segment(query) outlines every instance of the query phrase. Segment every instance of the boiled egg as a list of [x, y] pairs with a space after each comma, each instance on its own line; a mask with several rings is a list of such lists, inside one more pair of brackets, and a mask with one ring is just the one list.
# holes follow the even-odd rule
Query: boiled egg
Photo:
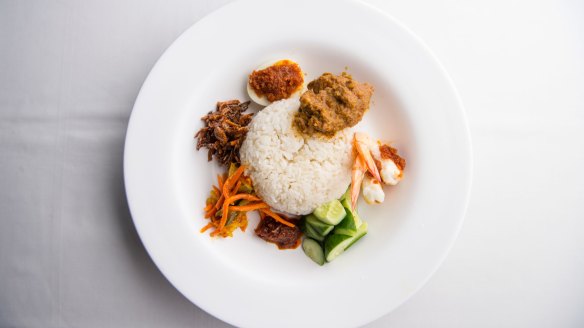
[[247, 85], [247, 91], [250, 98], [256, 103], [260, 105], [267, 106], [276, 101], [293, 97], [299, 97], [302, 92], [306, 90], [304, 80], [305, 74], [297, 63], [289, 59], [279, 59], [281, 60], [271, 61], [259, 66], [249, 75]]

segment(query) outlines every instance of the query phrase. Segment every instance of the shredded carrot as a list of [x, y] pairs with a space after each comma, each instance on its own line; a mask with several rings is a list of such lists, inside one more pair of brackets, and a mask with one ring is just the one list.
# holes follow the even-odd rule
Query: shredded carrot
[[212, 188], [214, 190], [219, 194], [221, 193], [221, 191], [217, 186], [213, 185]]
[[[218, 186], [212, 186], [211, 194], [204, 209], [205, 215], [210, 221], [201, 231], [202, 233], [211, 228], [215, 229], [209, 234], [213, 237], [217, 236], [224, 237], [231, 237], [235, 229], [239, 228], [244, 232], [248, 226], [247, 212], [251, 211], [258, 210], [262, 219], [267, 215], [274, 218], [277, 221], [287, 226], [294, 227], [294, 225], [270, 210], [268, 205], [259, 198], [253, 193], [253, 189], [246, 192], [239, 193], [242, 184], [251, 184], [250, 178], [244, 176], [245, 166], [242, 165], [235, 170], [231, 176], [227, 174], [221, 174], [217, 175], [217, 180]], [[239, 200], [246, 200], [252, 202], [245, 205], [234, 205]], [[233, 218], [227, 226], [227, 222], [230, 216]], [[218, 211], [222, 211], [220, 217], [216, 216]]]
[[224, 203], [223, 206], [222, 212], [222, 216], [220, 221], [218, 230], [220, 231], [223, 230], [224, 227], [226, 223], [228, 217], [228, 213], [229, 207], [227, 203]]
[[230, 197], [225, 200], [224, 206], [227, 205], [231, 204], [236, 201], [242, 199], [244, 199], [252, 201], [262, 201], [257, 197], [249, 194], [241, 193], [243, 194], [238, 194]]
[[203, 233], [210, 228], [214, 226], [213, 222], [211, 222], [209, 223], [200, 230], [200, 233]]
[[277, 221], [285, 225], [290, 227], [294, 227], [295, 225], [283, 219], [278, 215], [270, 210], [266, 208], [258, 209], [266, 214], [266, 215], [271, 217], [275, 219]]
[[221, 195], [217, 202], [215, 206], [215, 209], [217, 210], [222, 207], [223, 201], [225, 197], [222, 193]]
[[231, 205], [230, 210], [237, 211], [245, 212], [260, 209], [265, 208], [269, 208], [269, 207], [266, 203], [260, 202], [261, 203], [257, 203], [240, 206], [232, 206]]
[[212, 209], [207, 212], [206, 212], [204, 217], [207, 218], [212, 218], [215, 214], [217, 211], [217, 209], [213, 208]]
[[239, 188], [241, 184], [240, 178], [242, 174], [244, 169], [242, 169], [243, 165], [235, 171], [235, 173], [224, 182], [220, 179], [222, 179], [220, 175], [218, 175], [218, 180], [220, 180], [220, 188], [222, 192], [219, 191], [220, 197], [215, 205], [215, 209], [220, 209], [223, 204], [225, 198], [230, 196], [230, 189], [233, 184], [237, 183], [234, 189], [233, 193], [236, 193]]
[[245, 165], [241, 165], [234, 173], [232, 176], [228, 177], [224, 184], [222, 189], [224, 195], [228, 195], [231, 189], [238, 180], [243, 173], [245, 169]]
[[218, 174], [217, 177], [219, 188], [220, 189], [224, 188], [223, 187], [224, 182], [223, 177], [221, 174]]
[[253, 201], [259, 201], [260, 199], [252, 195], [248, 194], [238, 194], [227, 198], [223, 204], [223, 208], [222, 215], [218, 230], [222, 230], [224, 227], [227, 220], [229, 205], [236, 201], [236, 200], [245, 199]]
[[241, 184], [241, 180], [239, 180], [233, 189], [230, 193], [231, 194], [237, 194], [238, 191], [242, 183]]

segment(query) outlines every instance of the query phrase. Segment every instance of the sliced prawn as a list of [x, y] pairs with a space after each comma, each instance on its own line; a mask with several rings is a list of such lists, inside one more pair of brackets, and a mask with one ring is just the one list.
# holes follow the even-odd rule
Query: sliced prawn
[[379, 204], [383, 202], [385, 198], [385, 194], [382, 188], [381, 183], [373, 178], [367, 174], [364, 179], [362, 185], [362, 192], [363, 198], [367, 204]]
[[357, 131], [354, 135], [353, 144], [357, 152], [357, 158], [361, 158], [364, 162], [367, 169], [372, 176], [378, 181], [382, 181], [380, 174], [373, 158], [371, 154], [371, 141], [368, 135]]
[[351, 197], [351, 206], [353, 210], [355, 210], [357, 202], [361, 188], [362, 181], [366, 172], [366, 166], [361, 156], [356, 156], [352, 169], [351, 178], [351, 189], [350, 193]]

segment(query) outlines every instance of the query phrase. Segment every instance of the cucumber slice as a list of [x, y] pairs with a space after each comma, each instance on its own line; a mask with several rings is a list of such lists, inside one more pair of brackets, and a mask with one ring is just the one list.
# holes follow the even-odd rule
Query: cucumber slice
[[348, 212], [353, 211], [351, 212], [356, 212], [351, 209], [351, 202], [350, 198], [342, 198], [340, 201], [342, 205]]
[[335, 227], [334, 232], [336, 234], [343, 234], [353, 236], [356, 234], [359, 227], [362, 223], [362, 221], [357, 212], [350, 209], [350, 201], [346, 198], [341, 200], [341, 204], [345, 207], [346, 211], [346, 215], [344, 219]]
[[314, 229], [310, 224], [305, 223], [302, 229], [306, 236], [319, 241], [323, 242], [325, 238], [326, 237], [320, 234], [316, 231]]
[[346, 212], [341, 202], [335, 199], [319, 206], [313, 213], [319, 220], [327, 224], [334, 225], [338, 224], [346, 216]]
[[368, 225], [366, 222], [362, 222], [362, 223], [358, 229], [357, 233], [352, 237], [352, 241], [351, 242], [345, 249], [346, 250], [348, 249], [360, 239], [367, 234], [368, 229]]
[[315, 232], [324, 237], [325, 236], [333, 230], [334, 226], [325, 223], [316, 218], [316, 216], [312, 214], [306, 216], [305, 219], [306, 224], [311, 226]]
[[[342, 202], [343, 200], [348, 199], [350, 201], [351, 196], [350, 195], [350, 191], [351, 187], [350, 184], [346, 191], [341, 197], [341, 198], [338, 200]], [[349, 208], [350, 210], [350, 207]]]
[[[350, 209], [346, 209], [346, 215], [344, 219], [335, 227], [334, 232], [336, 234], [344, 234], [352, 236], [355, 235], [359, 227], [363, 223], [356, 211], [351, 211]], [[345, 199], [342, 203], [346, 201]]]
[[330, 262], [349, 248], [366, 234], [368, 229], [368, 226], [366, 222], [363, 222], [357, 230], [357, 232], [353, 235], [340, 234], [336, 234], [329, 235], [326, 239], [324, 243], [324, 249], [325, 255], [327, 262]]
[[305, 254], [312, 260], [316, 263], [321, 266], [325, 263], [325, 258], [323, 250], [320, 244], [316, 241], [310, 238], [305, 238], [302, 243], [302, 248]]
[[334, 235], [329, 235], [326, 239], [324, 243], [324, 252], [327, 262], [331, 262], [338, 256], [352, 243], [353, 237], [347, 235], [337, 234], [332, 234]]

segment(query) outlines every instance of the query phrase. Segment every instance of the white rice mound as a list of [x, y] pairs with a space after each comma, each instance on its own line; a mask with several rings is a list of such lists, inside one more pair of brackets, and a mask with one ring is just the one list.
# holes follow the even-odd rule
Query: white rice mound
[[293, 118], [299, 107], [299, 98], [276, 101], [255, 115], [249, 126], [249, 130], [240, 150], [241, 163], [247, 166], [246, 174], [250, 176], [258, 195], [275, 210], [297, 215], [309, 214], [318, 206], [331, 200], [340, 198], [347, 189], [351, 179], [351, 166], [353, 158], [351, 144], [352, 132], [349, 128], [339, 132], [331, 139], [327, 139], [301, 136], [292, 126]]

